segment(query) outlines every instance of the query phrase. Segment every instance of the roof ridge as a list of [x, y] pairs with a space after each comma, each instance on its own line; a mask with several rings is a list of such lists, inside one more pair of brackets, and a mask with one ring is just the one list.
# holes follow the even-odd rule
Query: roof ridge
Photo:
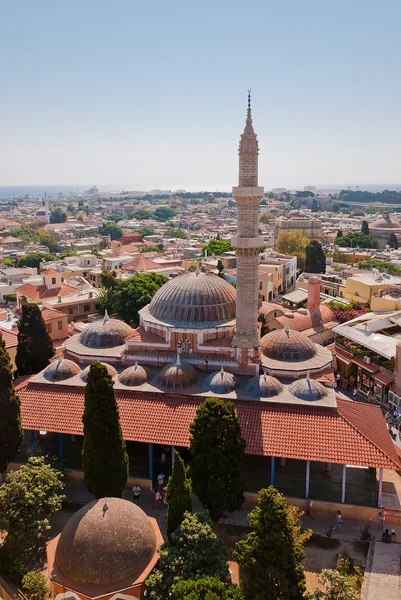
[[[370, 444], [375, 447], [375, 448], [381, 452], [386, 455], [387, 458], [397, 466], [397, 470], [401, 469], [400, 468], [401, 462], [397, 464], [391, 456], [386, 451], [381, 448], [370, 439], [367, 437], [365, 433], [364, 433], [342, 413], [340, 408], [339, 413], [341, 417]], [[351, 404], [355, 401], [349, 400], [350, 404]], [[371, 407], [374, 408], [378, 408], [380, 411], [379, 407]]]

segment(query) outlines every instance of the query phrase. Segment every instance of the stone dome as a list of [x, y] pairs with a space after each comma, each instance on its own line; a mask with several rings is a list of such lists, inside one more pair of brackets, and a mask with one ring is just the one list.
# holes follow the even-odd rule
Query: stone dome
[[52, 362], [48, 365], [43, 373], [43, 377], [47, 380], [52, 382], [63, 381], [72, 377], [78, 374], [81, 370], [77, 364], [71, 360], [65, 359], [60, 356], [58, 360]]
[[293, 362], [309, 360], [315, 356], [316, 352], [315, 344], [306, 336], [299, 332], [289, 329], [287, 325], [284, 329], [276, 330], [265, 335], [261, 340], [261, 350], [264, 355], [272, 360]]
[[217, 394], [224, 394], [229, 393], [235, 390], [236, 384], [236, 379], [233, 374], [225, 371], [223, 367], [221, 367], [221, 370], [213, 373], [206, 378], [204, 382], [204, 388], [213, 392]]
[[[117, 372], [115, 368], [109, 364], [104, 362], [99, 363], [106, 367], [108, 373], [113, 379], [117, 374]], [[87, 380], [91, 365], [88, 365], [81, 373], [81, 378], [85, 383]]]
[[131, 578], [133, 583], [144, 571], [155, 554], [157, 542], [156, 535], [146, 514], [135, 504], [119, 498], [103, 498], [91, 502], [82, 508], [72, 516], [63, 529], [59, 538], [55, 555], [55, 563], [62, 574], [81, 584], [105, 586]]
[[151, 317], [165, 323], [177, 326], [190, 328], [208, 326], [234, 320], [236, 315], [236, 293], [234, 287], [222, 278], [215, 275], [196, 271], [192, 273], [187, 273], [170, 280], [161, 287], [153, 298], [148, 308]]
[[264, 398], [269, 398], [277, 396], [283, 391], [283, 386], [277, 378], [270, 376], [265, 373], [264, 374], [254, 377], [249, 381], [246, 387], [247, 391], [257, 395]]
[[323, 385], [315, 380], [310, 379], [308, 375], [305, 379], [301, 379], [294, 382], [289, 386], [288, 391], [295, 397], [302, 400], [307, 401], [315, 401], [323, 399], [327, 396], [327, 391]]
[[122, 384], [129, 387], [137, 387], [147, 382], [147, 373], [145, 369], [136, 362], [135, 364], [125, 369], [118, 377], [118, 381]]
[[397, 229], [401, 230], [401, 223], [390, 215], [387, 211], [383, 213], [383, 217], [378, 219], [369, 225], [369, 229]]
[[157, 379], [159, 383], [168, 388], [173, 389], [178, 389], [188, 387], [197, 381], [197, 374], [194, 368], [189, 364], [185, 362], [181, 362], [179, 354], [176, 361], [165, 366], [159, 374]]
[[102, 348], [112, 348], [118, 346], [124, 345], [125, 339], [134, 332], [133, 330], [129, 325], [122, 321], [116, 319], [108, 318], [107, 310], [103, 319], [94, 322], [86, 326], [79, 338], [82, 345], [89, 348], [99, 349]]

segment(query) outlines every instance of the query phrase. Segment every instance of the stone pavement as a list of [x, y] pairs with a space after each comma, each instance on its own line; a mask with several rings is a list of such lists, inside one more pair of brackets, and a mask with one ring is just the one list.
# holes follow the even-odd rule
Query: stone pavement
[[368, 558], [368, 563], [366, 567], [365, 576], [361, 596], [361, 600], [381, 600], [383, 597], [386, 600], [400, 600], [401, 596], [401, 544], [387, 544], [380, 542], [375, 542]]

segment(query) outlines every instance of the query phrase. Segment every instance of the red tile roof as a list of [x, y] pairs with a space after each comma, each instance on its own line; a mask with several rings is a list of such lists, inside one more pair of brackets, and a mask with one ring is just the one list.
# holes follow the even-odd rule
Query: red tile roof
[[[247, 454], [282, 457], [398, 470], [401, 466], [388, 432], [380, 408], [337, 398], [338, 408], [334, 409], [253, 401], [236, 401], [235, 404], [243, 435], [247, 442]], [[189, 425], [194, 419], [197, 407], [205, 398], [137, 391], [116, 390], [123, 434], [126, 440], [181, 446], [189, 446]], [[24, 382], [17, 387], [21, 403], [22, 424], [24, 429], [48, 431], [82, 435], [82, 416], [84, 404], [84, 388], [60, 385], [40, 384]]]
[[6, 348], [16, 347], [18, 344], [18, 337], [17, 333], [6, 329], [0, 328], [0, 336], [1, 336], [5, 343]]
[[138, 343], [144, 342], [143, 343], [161, 344], [165, 344], [168, 342], [163, 337], [156, 334], [150, 331], [146, 331], [143, 327], [140, 326], [131, 334], [124, 341], [132, 341]]
[[63, 282], [60, 287], [54, 288], [49, 288], [44, 284], [37, 286], [27, 283], [16, 289], [16, 292], [20, 295], [25, 296], [31, 300], [37, 301], [42, 298], [54, 297], [59, 295], [62, 296], [67, 296], [76, 293], [78, 289]]
[[42, 317], [45, 322], [56, 319], [67, 317], [68, 316], [64, 313], [55, 309], [43, 308], [41, 312]]
[[52, 268], [47, 268], [40, 273], [44, 275], [57, 274], [61, 274], [56, 269]]
[[123, 269], [133, 269], [140, 272], [142, 271], [159, 269], [163, 267], [155, 262], [143, 256], [135, 258], [131, 261], [123, 265]]

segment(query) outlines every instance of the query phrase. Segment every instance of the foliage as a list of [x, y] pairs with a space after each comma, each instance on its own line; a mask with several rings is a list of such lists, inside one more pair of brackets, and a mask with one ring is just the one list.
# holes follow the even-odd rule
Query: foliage
[[97, 311], [100, 315], [104, 315], [106, 311], [110, 314], [114, 312], [114, 305], [115, 307], [114, 298], [114, 292], [112, 288], [101, 288], [100, 293], [97, 297], [98, 311]]
[[271, 486], [261, 490], [257, 506], [250, 512], [249, 517], [251, 531], [245, 540], [239, 541], [233, 554], [233, 558], [239, 563], [244, 579], [243, 584], [246, 600], [300, 600], [304, 597], [305, 589], [305, 578], [302, 561], [305, 556], [304, 543], [311, 536], [311, 531], [303, 531], [298, 524], [301, 514], [298, 507], [289, 504], [283, 495]]
[[20, 258], [18, 263], [18, 267], [30, 267], [39, 268], [41, 262], [54, 260], [56, 258], [52, 255], [47, 253], [41, 252], [31, 252], [26, 254]]
[[398, 274], [401, 273], [401, 269], [396, 265], [389, 261], [385, 261], [374, 259], [369, 259], [371, 260], [359, 261], [357, 265], [359, 269], [363, 269], [372, 270], [373, 268], [390, 273]]
[[167, 487], [167, 496], [166, 498], [168, 507], [167, 518], [167, 533], [169, 539], [172, 533], [176, 530], [183, 520], [185, 512], [192, 512], [191, 488], [191, 484], [190, 480], [187, 476], [185, 465], [183, 460], [178, 452], [175, 452], [174, 462], [172, 470], [172, 474], [169, 479]]
[[261, 212], [259, 219], [260, 223], [262, 223], [266, 224], [276, 219], [276, 215], [270, 212], [263, 212], [262, 214]]
[[370, 235], [368, 222], [365, 220], [363, 220], [362, 223], [361, 228], [361, 232], [366, 235]]
[[180, 526], [171, 536], [169, 541], [163, 544], [159, 549], [159, 561], [147, 581], [148, 596], [153, 600], [166, 600], [175, 584], [181, 581], [190, 580], [204, 576], [215, 577], [222, 581], [226, 580], [228, 573], [226, 562], [227, 557], [223, 542], [219, 539], [214, 531], [212, 522], [207, 512], [195, 514], [186, 513]]
[[326, 257], [321, 245], [318, 241], [312, 240], [306, 248], [305, 269], [306, 273], [326, 273]]
[[318, 578], [318, 582], [323, 589], [319, 589], [306, 595], [306, 600], [358, 600], [358, 596], [354, 590], [351, 584], [345, 576], [341, 575], [338, 571], [334, 570], [324, 569]]
[[202, 578], [179, 582], [173, 586], [171, 593], [170, 600], [244, 600], [243, 591], [235, 585], [228, 585], [222, 582], [218, 579], [214, 577], [202, 577]]
[[356, 566], [354, 561], [349, 554], [347, 550], [343, 550], [341, 558], [337, 567], [338, 572], [342, 575], [346, 577], [351, 584], [353, 588], [360, 592], [363, 580], [363, 576], [360, 569]]
[[138, 273], [126, 280], [119, 281], [113, 293], [114, 299], [114, 306], [119, 318], [129, 323], [133, 322], [137, 323], [139, 319], [138, 311], [149, 303], [154, 295], [162, 285], [168, 281], [168, 278], [161, 274], [152, 273]]
[[217, 261], [217, 265], [218, 275], [223, 278], [224, 278], [224, 276], [223, 272], [225, 268], [221, 260], [220, 259]]
[[133, 213], [133, 218], [139, 220], [143, 220], [154, 219], [155, 217], [154, 213], [152, 211], [143, 209], [139, 209]]
[[140, 249], [140, 253], [156, 252], [161, 253], [163, 252], [163, 249], [159, 246], [153, 245], [151, 246], [146, 246]]
[[57, 207], [51, 211], [50, 216], [50, 223], [54, 224], [57, 223], [65, 223], [67, 219], [67, 214], [63, 211], [61, 207]]
[[208, 509], [212, 518], [216, 522], [222, 517], [225, 511], [231, 512], [242, 507], [245, 500], [244, 495], [245, 484], [244, 473], [244, 454], [246, 443], [241, 434], [241, 430], [233, 405], [217, 398], [209, 398], [198, 407], [194, 421], [190, 426], [190, 450], [192, 457], [190, 468], [194, 492], [202, 503], [204, 507]]
[[85, 388], [84, 414], [82, 418], [84, 434], [82, 453], [85, 486], [98, 498], [107, 497], [121, 497], [128, 478], [128, 457], [125, 443], [121, 430], [118, 407], [115, 396], [112, 377], [108, 374], [106, 367], [97, 361], [92, 361]]
[[45, 462], [44, 457], [31, 457], [26, 464], [21, 466], [20, 469], [9, 473], [6, 481], [0, 488], [0, 530], [7, 531], [6, 546], [14, 551], [22, 552], [31, 548], [43, 547], [50, 528], [48, 517], [53, 513], [61, 509], [62, 501], [65, 497], [61, 495], [64, 486], [61, 474]]
[[345, 236], [337, 237], [335, 241], [335, 244], [341, 247], [349, 247], [353, 248], [357, 247], [371, 249], [378, 249], [378, 241], [372, 236], [361, 232], [359, 233], [351, 233]]
[[40, 244], [48, 247], [50, 253], [56, 253], [60, 251], [60, 246], [53, 235], [44, 229], [39, 229], [36, 233], [37, 240]]
[[171, 207], [163, 205], [156, 208], [154, 212], [154, 218], [155, 218], [159, 221], [164, 222], [169, 220], [173, 218], [177, 214]]
[[276, 249], [278, 252], [293, 256], [297, 256], [298, 260], [298, 267], [302, 269], [304, 264], [306, 252], [306, 247], [311, 243], [309, 239], [298, 232], [281, 232], [276, 241]]
[[370, 524], [367, 524], [367, 525], [359, 527], [360, 533], [360, 541], [365, 542], [369, 542], [376, 538], [375, 537], [371, 532], [370, 529]]
[[392, 232], [393, 233], [390, 233], [387, 243], [390, 247], [397, 250], [399, 248], [399, 244], [397, 236]]
[[231, 241], [226, 241], [215, 239], [209, 241], [207, 245], [203, 247], [202, 252], [203, 256], [207, 256], [216, 255], [220, 255], [224, 252], [228, 252], [232, 250]]
[[333, 254], [332, 255], [333, 262], [339, 263], [343, 263], [347, 264], [349, 262], [348, 259], [347, 255], [345, 253], [338, 251], [340, 250], [335, 250]]
[[146, 226], [140, 227], [142, 228], [137, 229], [137, 232], [141, 234], [142, 236], [143, 237], [148, 236], [153, 234], [154, 232], [153, 230]]
[[18, 586], [21, 586], [23, 576], [27, 573], [24, 563], [18, 558], [14, 558], [7, 549], [6, 544], [5, 544], [0, 547], [0, 573], [8, 576], [10, 580]]
[[401, 192], [386, 190], [379, 192], [372, 192], [359, 190], [355, 191], [349, 190], [341, 190], [339, 194], [340, 200], [345, 200], [355, 202], [359, 202], [368, 204], [373, 202], [395, 204], [401, 204]]
[[38, 373], [48, 365], [55, 352], [53, 343], [48, 333], [38, 305], [31, 303], [26, 303], [22, 305], [22, 314], [18, 324], [18, 343], [15, 364], [19, 376]]
[[29, 600], [44, 600], [50, 596], [50, 591], [45, 577], [40, 571], [32, 570], [25, 574], [22, 579], [22, 587], [25, 594]]
[[101, 273], [100, 280], [100, 286], [108, 290], [110, 289], [114, 289], [117, 285], [118, 281], [116, 277], [116, 273], [113, 271], [109, 271], [103, 268]]
[[184, 229], [180, 228], [176, 228], [178, 229], [171, 229], [166, 231], [165, 233], [165, 237], [177, 238], [182, 239], [186, 239], [187, 235]]
[[318, 212], [320, 208], [318, 203], [316, 199], [317, 198], [313, 198], [312, 202], [311, 211], [314, 212]]
[[369, 311], [369, 305], [364, 304], [359, 302], [352, 301], [346, 305], [340, 302], [330, 301], [328, 304], [334, 313], [334, 319], [340, 323], [344, 323], [356, 318], [365, 314]]
[[98, 228], [98, 231], [101, 236], [106, 236], [110, 235], [111, 240], [121, 240], [123, 233], [123, 231], [121, 227], [115, 223], [112, 222], [108, 222]]
[[11, 362], [5, 346], [5, 343], [0, 333], [0, 473], [5, 472], [10, 461], [12, 461], [21, 444], [23, 436], [21, 425], [20, 406], [20, 401], [14, 390]]

